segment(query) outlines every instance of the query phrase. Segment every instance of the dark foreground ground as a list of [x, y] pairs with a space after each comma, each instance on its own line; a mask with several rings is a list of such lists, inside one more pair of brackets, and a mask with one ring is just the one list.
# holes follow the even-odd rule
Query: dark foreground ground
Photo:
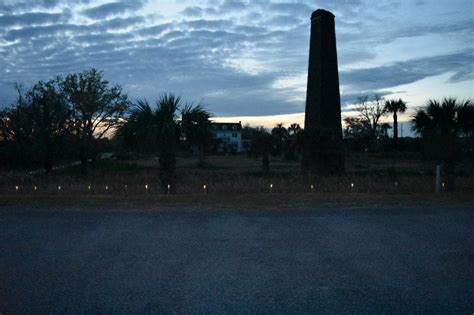
[[465, 205], [453, 207], [444, 206], [395, 209], [313, 209], [293, 211], [235, 211], [227, 209], [222, 211], [147, 211], [143, 212], [107, 211], [62, 211], [46, 209], [30, 211], [9, 206], [0, 207], [0, 313], [255, 313], [335, 313], [447, 313], [470, 314], [474, 313], [474, 208]]

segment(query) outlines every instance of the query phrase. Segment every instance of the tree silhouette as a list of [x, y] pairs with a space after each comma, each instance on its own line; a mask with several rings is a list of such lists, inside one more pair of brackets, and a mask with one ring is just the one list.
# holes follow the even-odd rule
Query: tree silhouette
[[473, 104], [471, 100], [469, 100], [458, 102], [456, 98], [444, 98], [441, 102], [434, 100], [429, 100], [423, 108], [419, 109], [413, 117], [412, 123], [413, 129], [416, 133], [425, 137], [436, 136], [445, 136], [456, 137], [462, 135], [469, 135], [474, 131], [473, 120]]
[[88, 170], [88, 161], [90, 158], [94, 160], [96, 155], [96, 142], [104, 137], [108, 131], [120, 125], [123, 121], [124, 114], [129, 105], [126, 94], [123, 93], [121, 87], [117, 85], [109, 87], [109, 82], [103, 79], [102, 72], [92, 69], [76, 74], [69, 74], [65, 79], [63, 83], [63, 88], [68, 100], [72, 107], [75, 124], [76, 134], [78, 138], [82, 174], [86, 174]]
[[39, 82], [32, 87], [26, 94], [24, 98], [24, 105], [29, 107], [29, 112], [33, 130], [33, 147], [35, 151], [39, 156], [46, 172], [51, 173], [54, 159], [59, 157], [63, 144], [64, 139], [68, 133], [70, 133], [72, 129], [71, 109], [67, 105], [63, 93], [60, 86], [61, 80], [59, 77], [47, 82]]
[[396, 145], [398, 141], [398, 118], [397, 114], [400, 113], [404, 113], [406, 110], [406, 103], [401, 99], [397, 99], [399, 100], [387, 100], [385, 103], [384, 112], [388, 112], [393, 114], [393, 137], [394, 145]]
[[16, 85], [18, 98], [13, 107], [3, 110], [1, 116], [1, 126], [5, 158], [16, 164], [29, 165], [39, 161], [48, 174], [53, 170], [53, 163], [61, 157], [66, 136], [71, 132], [71, 126], [72, 122], [70, 109], [66, 103], [60, 85], [62, 78], [58, 77], [47, 82], [40, 81], [27, 91], [23, 91], [22, 86]]
[[287, 141], [289, 134], [288, 136], [288, 131], [283, 125], [283, 123], [278, 123], [271, 131], [272, 138], [272, 142], [273, 146], [272, 151], [274, 155], [278, 155], [282, 153], [284, 150], [286, 140]]
[[154, 153], [158, 151], [157, 132], [157, 121], [155, 113], [146, 100], [138, 100], [137, 104], [133, 106], [124, 124], [118, 127], [116, 134], [116, 136], [124, 147], [133, 151], [141, 153]]
[[156, 119], [157, 125], [157, 137], [159, 152], [160, 176], [160, 180], [163, 192], [166, 193], [168, 190], [168, 185], [170, 185], [170, 192], [175, 193], [175, 180], [176, 158], [176, 149], [179, 138], [179, 126], [177, 122], [177, 117], [176, 113], [179, 108], [180, 102], [180, 97], [176, 97], [170, 93], [168, 94], [163, 94], [157, 101]]
[[264, 173], [268, 173], [270, 169], [270, 162], [269, 155], [272, 150], [273, 142], [273, 137], [264, 127], [258, 127], [253, 130], [251, 138], [251, 143], [252, 151], [254, 151], [257, 157], [261, 154], [262, 156], [262, 170]]
[[203, 108], [201, 104], [194, 106], [190, 104], [186, 104], [181, 110], [181, 131], [186, 141], [191, 147], [195, 148], [198, 154], [200, 164], [204, 163], [205, 149], [212, 139], [212, 134], [210, 130], [210, 120], [211, 114]]
[[415, 132], [423, 137], [430, 153], [439, 160], [445, 161], [448, 178], [448, 190], [454, 190], [454, 178], [455, 164], [458, 157], [458, 136], [472, 136], [474, 129], [474, 108], [473, 103], [469, 100], [459, 102], [454, 98], [444, 98], [441, 102], [434, 100], [429, 100], [426, 105], [417, 111], [412, 120], [412, 127]]
[[288, 136], [285, 142], [284, 151], [284, 156], [286, 160], [294, 161], [298, 159], [298, 153], [302, 153], [301, 152], [303, 148], [302, 139], [302, 130], [299, 124], [293, 122], [288, 128]]
[[291, 124], [288, 128], [288, 135], [291, 136], [292, 136], [299, 132], [301, 129], [300, 125], [298, 123], [295, 123]]
[[377, 139], [388, 138], [387, 131], [390, 127], [388, 124], [380, 122], [381, 118], [387, 114], [385, 110], [382, 98], [375, 93], [372, 100], [370, 100], [368, 95], [363, 96], [358, 98], [355, 108], [359, 113], [357, 116], [344, 118], [344, 134], [345, 138], [350, 138], [354, 146], [357, 150], [373, 148], [377, 148]]
[[2, 119], [3, 149], [2, 160], [13, 165], [30, 165], [36, 159], [36, 155], [33, 154], [33, 128], [31, 108], [24, 103], [22, 92], [20, 92], [16, 105], [2, 111]]
[[369, 100], [369, 95], [359, 97], [356, 105], [356, 109], [359, 113], [359, 117], [362, 124], [368, 128], [368, 133], [371, 140], [379, 139], [381, 129], [380, 128], [380, 120], [386, 113], [384, 109], [383, 100], [379, 95], [375, 94], [372, 100]]

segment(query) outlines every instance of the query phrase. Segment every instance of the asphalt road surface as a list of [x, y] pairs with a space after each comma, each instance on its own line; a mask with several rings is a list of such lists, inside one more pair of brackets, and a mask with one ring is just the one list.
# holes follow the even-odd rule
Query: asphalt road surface
[[364, 210], [323, 210], [264, 212], [253, 211], [197, 212], [102, 212], [20, 212], [10, 209], [0, 209], [0, 313], [61, 313], [291, 313], [443, 313], [474, 314], [474, 209], [455, 207], [442, 209]]

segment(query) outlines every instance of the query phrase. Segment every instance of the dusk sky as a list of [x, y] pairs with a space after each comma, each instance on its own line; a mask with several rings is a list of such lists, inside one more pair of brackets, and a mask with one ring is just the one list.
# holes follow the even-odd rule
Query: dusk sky
[[387, 98], [402, 98], [408, 102], [409, 111], [401, 120], [408, 120], [413, 109], [424, 104], [427, 99], [453, 96], [461, 99], [474, 98], [474, 0], [444, 0], [366, 1], [362, 0], [276, 1], [130, 1], [42, 0], [17, 1], [0, 0], [0, 108], [9, 105], [15, 100], [14, 81], [29, 86], [40, 80], [48, 80], [55, 75], [81, 71], [94, 67], [104, 71], [105, 78], [122, 86], [132, 100], [143, 98], [153, 101], [163, 92], [174, 92], [186, 101], [203, 102], [208, 110], [221, 120], [241, 120], [256, 125], [271, 126], [278, 122], [303, 122], [305, 102], [311, 13], [318, 8], [329, 10], [336, 15], [336, 30], [343, 116], [352, 114], [351, 105], [360, 95], [378, 93]]

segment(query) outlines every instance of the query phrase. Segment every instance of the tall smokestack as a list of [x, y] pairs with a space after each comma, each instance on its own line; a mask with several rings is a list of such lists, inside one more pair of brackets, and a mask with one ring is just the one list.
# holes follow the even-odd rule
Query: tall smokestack
[[328, 11], [318, 9], [311, 15], [311, 29], [308, 74], [305, 120], [305, 127], [308, 137], [303, 164], [304, 167], [309, 168], [319, 173], [340, 173], [344, 171], [344, 159], [342, 139], [341, 113], [337, 56], [334, 15]]

